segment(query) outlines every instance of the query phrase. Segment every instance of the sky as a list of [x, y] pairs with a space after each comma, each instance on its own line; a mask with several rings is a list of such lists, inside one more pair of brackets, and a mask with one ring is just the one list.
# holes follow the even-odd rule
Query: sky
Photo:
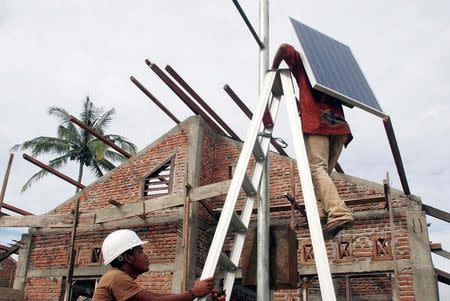
[[[98, 106], [118, 111], [108, 132], [126, 136], [141, 149], [176, 125], [129, 81], [131, 75], [140, 81], [181, 121], [193, 114], [148, 67], [143, 60], [148, 59], [162, 68], [170, 64], [196, 91], [241, 137], [245, 137], [249, 121], [221, 88], [228, 83], [250, 108], [255, 107], [258, 90], [258, 47], [232, 2], [227, 0], [153, 1], [17, 1], [0, 0], [0, 174], [3, 180], [12, 146], [38, 136], [56, 136], [57, 120], [47, 115], [49, 106], [60, 106], [76, 116], [80, 111], [83, 99], [87, 96]], [[450, 172], [449, 153], [450, 107], [448, 99], [450, 92], [450, 2], [443, 0], [359, 1], [355, 0], [327, 1], [280, 0], [270, 2], [270, 61], [281, 42], [288, 42], [297, 48], [298, 42], [289, 21], [291, 17], [328, 35], [350, 47], [385, 113], [391, 117], [411, 192], [427, 204], [449, 212], [450, 204], [444, 200], [450, 193], [449, 176]], [[345, 110], [355, 138], [341, 156], [339, 162], [347, 174], [380, 183], [389, 172], [392, 187], [401, 188], [382, 122], [379, 118], [356, 108]], [[39, 169], [21, 158], [21, 153], [16, 153], [5, 197], [5, 202], [36, 214], [44, 214], [74, 194], [75, 187], [53, 176], [48, 176], [24, 193], [20, 193], [21, 187]], [[444, 249], [450, 249], [447, 223], [428, 217], [430, 241], [442, 243]], [[292, 144], [285, 110], [282, 105], [274, 134]], [[258, 29], [258, 1], [241, 1], [240, 3], [254, 27]], [[19, 239], [22, 229], [4, 229], [0, 230], [0, 244], [7, 244]], [[450, 272], [448, 261], [432, 255], [435, 266]], [[60, 170], [74, 179], [77, 175], [76, 164]], [[450, 287], [440, 284], [441, 299], [450, 299]], [[93, 182], [94, 176], [87, 174], [82, 181], [85, 185]], [[38, 159], [47, 163], [51, 156], [43, 156]], [[288, 153], [294, 154], [289, 146]]]

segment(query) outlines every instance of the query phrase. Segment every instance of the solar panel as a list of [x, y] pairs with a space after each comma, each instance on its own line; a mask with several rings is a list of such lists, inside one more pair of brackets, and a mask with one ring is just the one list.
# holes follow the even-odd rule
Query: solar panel
[[300, 42], [300, 54], [308, 77], [313, 88], [338, 99], [348, 105], [358, 107], [381, 117], [385, 116], [375, 96], [361, 70], [349, 47], [316, 30], [313, 29], [291, 18], [291, 21]]

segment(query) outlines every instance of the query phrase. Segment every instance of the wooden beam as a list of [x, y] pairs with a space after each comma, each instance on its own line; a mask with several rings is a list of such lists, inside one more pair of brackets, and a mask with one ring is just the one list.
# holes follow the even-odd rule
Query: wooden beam
[[437, 280], [440, 282], [444, 283], [448, 285], [450, 285], [450, 274], [439, 269], [435, 268], [434, 269], [437, 276]]
[[67, 273], [66, 284], [65, 288], [66, 288], [65, 296], [64, 300], [68, 301], [71, 299], [73, 274], [75, 259], [75, 249], [76, 231], [78, 224], [80, 198], [77, 198], [75, 205], [73, 217], [73, 224], [71, 236], [71, 241], [69, 250], [68, 267]]
[[447, 251], [442, 249], [442, 247], [440, 243], [430, 243], [430, 248], [432, 252], [445, 258], [450, 259], [450, 252]]
[[3, 205], [2, 207], [13, 212], [26, 216], [32, 216], [33, 214], [29, 212], [16, 207], [8, 204], [3, 203]]
[[424, 210], [426, 214], [444, 221], [449, 222], [450, 222], [450, 214], [444, 211], [433, 207], [425, 204], [422, 204], [422, 210]]
[[4, 179], [3, 180], [2, 188], [0, 194], [0, 213], [2, 208], [7, 185], [9, 177], [10, 171], [12, 165], [13, 157], [14, 159], [14, 154], [10, 154], [10, 155], [7, 168]]
[[8, 248], [8, 250], [0, 254], [0, 262], [4, 261], [7, 258], [11, 255], [13, 254], [17, 254], [19, 249], [20, 249], [20, 244], [18, 243], [15, 244]]
[[392, 292], [393, 300], [399, 300], [399, 287], [398, 272], [398, 268], [396, 250], [396, 246], [394, 218], [393, 208], [392, 204], [391, 195], [391, 190], [389, 182], [389, 173], [386, 174], [386, 179], [383, 180], [383, 184], [385, 196], [386, 208], [388, 208], [389, 216], [390, 227], [391, 245], [391, 252], [393, 259], [394, 271], [394, 275], [392, 283]]
[[72, 215], [68, 214], [61, 214], [59, 215], [42, 215], [20, 216], [4, 216], [0, 217], [0, 227], [34, 227], [39, 228], [44, 227], [64, 227], [62, 228], [70, 227], [73, 221]]

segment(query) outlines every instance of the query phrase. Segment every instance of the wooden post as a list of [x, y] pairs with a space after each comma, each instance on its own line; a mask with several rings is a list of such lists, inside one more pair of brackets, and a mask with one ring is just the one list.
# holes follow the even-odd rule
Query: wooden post
[[3, 203], [5, 194], [8, 181], [11, 167], [14, 156], [15, 155], [11, 153], [9, 159], [8, 165], [7, 168], [3, 182], [2, 189], [0, 195], [0, 213]]
[[346, 301], [352, 301], [351, 284], [351, 278], [349, 276], [345, 276], [346, 286]]
[[69, 259], [67, 276], [66, 281], [66, 291], [64, 300], [69, 301], [71, 297], [73, 272], [75, 256], [74, 251], [74, 247], [76, 235], [76, 230], [78, 222], [79, 208], [79, 204], [80, 200], [79, 197], [76, 201], [74, 212], [74, 218], [72, 230], [71, 241], [69, 252]]
[[183, 231], [183, 237], [182, 241], [183, 253], [183, 285], [182, 290], [186, 290], [188, 288], [189, 268], [189, 232], [189, 228], [190, 222], [189, 224], [190, 204], [189, 191], [191, 187], [188, 183], [186, 186], [186, 195], [184, 201], [184, 208]]
[[386, 172], [386, 179], [383, 180], [384, 191], [386, 200], [388, 206], [390, 226], [391, 238], [391, 248], [394, 271], [394, 275], [392, 281], [392, 299], [395, 301], [399, 300], [399, 293], [398, 270], [398, 266], [396, 252], [396, 247], [394, 227], [395, 227], [394, 222], [392, 203], [390, 191], [389, 176]]

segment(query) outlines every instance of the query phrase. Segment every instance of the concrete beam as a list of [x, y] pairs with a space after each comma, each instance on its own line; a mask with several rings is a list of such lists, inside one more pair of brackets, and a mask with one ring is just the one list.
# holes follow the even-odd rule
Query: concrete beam
[[228, 193], [229, 185], [230, 187], [231, 180], [228, 180], [224, 181], [218, 182], [211, 184], [198, 187], [193, 187], [189, 192], [189, 197], [192, 202], [198, 201], [218, 196], [225, 195]]
[[[73, 277], [85, 277], [100, 276], [107, 272], [111, 267], [109, 266], [100, 265], [96, 266], [80, 267], [75, 267], [73, 273]], [[28, 273], [28, 277], [41, 277], [45, 278], [50, 277], [63, 277], [67, 275], [67, 268], [48, 268], [46, 269], [30, 269]], [[148, 273], [155, 272], [172, 272], [174, 269], [174, 264], [150, 264]]]
[[[394, 268], [393, 262], [391, 260], [383, 261], [375, 261], [368, 260], [364, 261], [360, 261], [356, 263], [352, 264], [341, 264], [343, 265], [335, 264], [330, 264], [330, 270], [333, 275], [344, 274], [357, 274], [362, 273], [385, 272], [392, 272]], [[306, 266], [304, 265], [299, 267], [299, 272], [300, 276], [313, 276], [317, 274], [315, 265]], [[400, 269], [407, 268], [411, 267], [412, 261], [407, 259], [397, 260]]]
[[70, 227], [73, 222], [73, 216], [69, 214], [61, 214], [57, 215], [40, 215], [18, 216], [0, 216], [0, 227], [64, 227]]

